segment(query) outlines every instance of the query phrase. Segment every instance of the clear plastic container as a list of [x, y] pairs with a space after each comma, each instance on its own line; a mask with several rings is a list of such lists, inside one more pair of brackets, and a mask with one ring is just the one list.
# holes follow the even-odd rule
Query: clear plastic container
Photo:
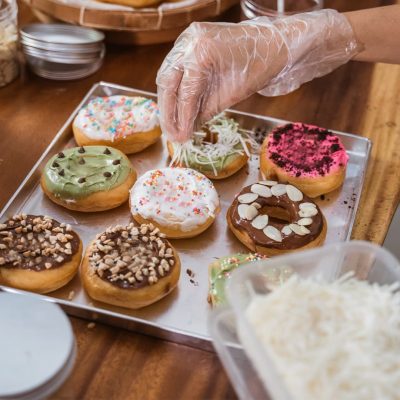
[[15, 0], [4, 0], [0, 2], [0, 87], [2, 87], [14, 80], [17, 76], [19, 71], [18, 54], [18, 40], [17, 17], [17, 5]]
[[[252, 263], [240, 268], [234, 272], [226, 287], [227, 296], [231, 306], [217, 309], [211, 314], [209, 322], [210, 333], [213, 338], [215, 347], [240, 399], [252, 400], [269, 399], [268, 394], [272, 400], [292, 400], [272, 362], [256, 338], [245, 316], [245, 310], [255, 295], [269, 293], [268, 286], [271, 282], [271, 268], [278, 272], [293, 271], [302, 277], [309, 277], [318, 276], [329, 282], [334, 280], [346, 273], [352, 271], [358, 279], [380, 284], [390, 284], [400, 280], [400, 268], [399, 261], [388, 251], [376, 245], [365, 242], [354, 241], [331, 245], [311, 250]], [[243, 344], [246, 349], [247, 354], [243, 350]], [[251, 362], [247, 355], [251, 354]], [[240, 330], [240, 340], [238, 334]]]
[[246, 18], [251, 19], [260, 16], [267, 16], [271, 18], [281, 17], [298, 13], [314, 11], [323, 8], [323, 0], [240, 0], [242, 12]]

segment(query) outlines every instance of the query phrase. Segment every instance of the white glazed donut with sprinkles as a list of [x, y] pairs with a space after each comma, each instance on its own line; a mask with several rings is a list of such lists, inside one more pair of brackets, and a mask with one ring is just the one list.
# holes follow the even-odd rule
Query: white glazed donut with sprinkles
[[161, 133], [159, 122], [159, 112], [157, 104], [153, 100], [139, 96], [133, 97], [118, 95], [106, 97], [97, 97], [93, 99], [79, 111], [73, 123], [73, 129], [76, 141], [80, 146], [93, 145], [107, 145], [115, 147], [126, 153], [133, 153], [139, 151], [153, 143], [160, 137]]
[[205, 230], [212, 224], [220, 210], [219, 198], [212, 182], [202, 174], [189, 168], [165, 168], [149, 171], [140, 177], [130, 191], [130, 205], [133, 218], [139, 223], [152, 223], [160, 229], [168, 238], [186, 238], [196, 236]]

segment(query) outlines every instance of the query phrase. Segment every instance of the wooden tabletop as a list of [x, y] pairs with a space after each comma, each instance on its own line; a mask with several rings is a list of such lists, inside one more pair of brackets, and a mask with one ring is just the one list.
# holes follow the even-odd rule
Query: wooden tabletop
[[[370, 138], [373, 142], [373, 149], [361, 202], [352, 238], [382, 243], [399, 200], [400, 186], [400, 66], [351, 62], [329, 75], [307, 84], [292, 94], [277, 98], [265, 98], [256, 94], [236, 107], [242, 110], [290, 120], [301, 121], [343, 131], [351, 132]], [[87, 321], [71, 318], [78, 345], [78, 356], [75, 368], [71, 376], [53, 398], [58, 399], [208, 399], [235, 398], [234, 392], [215, 354], [99, 324], [89, 329]], [[19, 79], [0, 91], [0, 208], [6, 203], [70, 114], [93, 84], [102, 80], [155, 92], [155, 78], [158, 67], [172, 45], [166, 45], [140, 47], [108, 47], [105, 64], [96, 74], [86, 79], [74, 82], [61, 82], [44, 80], [24, 70]], [[24, 24], [34, 19], [29, 10], [21, 4], [20, 17]], [[364, 7], [390, 3], [382, 1], [352, 2]], [[326, 2], [342, 10], [348, 1], [343, 0]], [[225, 18], [235, 18], [235, 12]]]

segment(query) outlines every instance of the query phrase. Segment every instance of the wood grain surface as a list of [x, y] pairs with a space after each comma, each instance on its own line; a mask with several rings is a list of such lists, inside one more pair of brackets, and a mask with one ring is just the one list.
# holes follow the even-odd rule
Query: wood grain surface
[[[236, 107], [239, 109], [285, 119], [312, 123], [334, 129], [351, 132], [370, 138], [374, 143], [364, 191], [352, 238], [382, 243], [399, 200], [400, 186], [400, 66], [350, 62], [329, 75], [307, 84], [292, 94], [277, 98], [265, 98], [256, 94]], [[235, 398], [234, 392], [215, 354], [171, 343], [99, 324], [90, 330], [87, 321], [71, 318], [78, 345], [78, 358], [72, 375], [53, 398], [58, 399], [224, 399]], [[99, 72], [86, 79], [73, 82], [62, 82], [43, 80], [24, 69], [17, 81], [0, 90], [0, 205], [1, 208], [16, 189], [67, 118], [93, 83], [103, 80], [155, 92], [155, 78], [157, 70], [172, 44], [167, 44], [142, 47], [108, 47], [105, 64]], [[327, 5], [341, 10], [375, 6], [390, 3], [379, 1], [326, 1]], [[25, 23], [34, 19], [29, 10], [21, 3], [20, 18]], [[234, 21], [238, 15], [237, 10], [223, 17]]]

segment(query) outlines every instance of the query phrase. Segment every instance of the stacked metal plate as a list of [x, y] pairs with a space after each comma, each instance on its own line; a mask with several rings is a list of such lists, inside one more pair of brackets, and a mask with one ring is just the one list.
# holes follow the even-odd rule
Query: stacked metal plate
[[71, 25], [61, 24], [31, 24], [24, 27], [20, 30], [22, 46], [28, 63], [33, 71], [38, 75], [48, 79], [63, 80], [70, 80], [83, 78], [92, 74], [98, 70], [102, 65], [105, 53], [104, 34], [96, 30]]

